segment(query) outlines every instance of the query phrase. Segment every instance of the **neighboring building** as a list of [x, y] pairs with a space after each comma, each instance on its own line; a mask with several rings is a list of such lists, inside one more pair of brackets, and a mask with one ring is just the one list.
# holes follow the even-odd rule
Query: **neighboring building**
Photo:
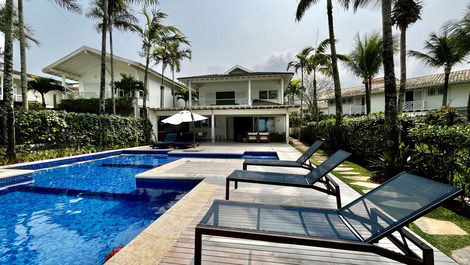
[[[404, 112], [420, 113], [428, 110], [441, 108], [442, 102], [442, 94], [444, 82], [444, 74], [436, 74], [432, 75], [422, 76], [407, 79], [406, 85], [405, 102], [403, 109]], [[448, 97], [448, 102], [449, 106], [457, 108], [461, 113], [465, 114], [470, 90], [470, 68], [469, 70], [455, 71], [450, 74]], [[358, 115], [365, 114], [365, 90], [363, 85], [361, 86], [346, 88], [342, 89], [343, 114]], [[384, 84], [383, 77], [372, 81], [371, 106], [371, 112], [383, 112], [385, 103], [384, 94]], [[328, 100], [328, 108], [324, 112], [327, 114], [335, 114], [335, 105], [334, 90], [322, 95], [319, 100]], [[397, 94], [399, 87], [399, 80], [397, 80]]]
[[[43, 69], [43, 72], [60, 77], [64, 85], [67, 79], [78, 82], [78, 90], [70, 91], [72, 89], [67, 86], [69, 92], [65, 97], [72, 98], [98, 98], [100, 86], [100, 65], [101, 51], [85, 46], [83, 46], [73, 52]], [[185, 86], [168, 78], [164, 76], [164, 90], [161, 89], [161, 74], [150, 68], [149, 67], [148, 78], [148, 95], [146, 104], [149, 108], [172, 107], [173, 103], [171, 92], [172, 83], [176, 91]], [[119, 81], [122, 73], [134, 76], [135, 80], [144, 81], [145, 66], [140, 63], [114, 55], [114, 77], [115, 81]], [[111, 98], [111, 93], [110, 82], [111, 78], [109, 66], [110, 55], [107, 54], [106, 84], [105, 91], [106, 98]], [[143, 102], [143, 93], [137, 95], [137, 107], [142, 108]], [[135, 116], [140, 115], [136, 107]], [[179, 101], [177, 107], [184, 103]], [[117, 97], [120, 94], [118, 90]]]
[[[204, 135], [213, 142], [218, 141], [246, 141], [248, 132], [267, 132], [271, 134], [272, 139], [280, 137], [282, 141], [288, 141], [289, 121], [289, 113], [300, 110], [298, 105], [285, 105], [283, 96], [285, 89], [293, 77], [293, 73], [287, 72], [254, 72], [240, 66], [235, 66], [223, 74], [215, 74], [185, 77], [178, 78], [178, 80], [190, 88], [191, 93], [198, 93], [198, 100], [189, 100], [188, 105], [194, 112], [209, 117], [208, 121], [198, 124], [196, 131]], [[183, 108], [154, 107], [152, 115], [157, 121], [176, 113]], [[166, 126], [159, 126], [161, 131]]]

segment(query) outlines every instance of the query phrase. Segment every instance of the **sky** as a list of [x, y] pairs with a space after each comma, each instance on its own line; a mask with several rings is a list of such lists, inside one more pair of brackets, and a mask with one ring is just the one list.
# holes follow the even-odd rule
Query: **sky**
[[[167, 24], [176, 26], [190, 39], [193, 58], [182, 63], [182, 70], [176, 76], [185, 76], [201, 74], [222, 73], [236, 64], [257, 71], [285, 71], [287, 65], [301, 49], [319, 42], [328, 37], [326, 1], [321, 1], [307, 11], [301, 22], [295, 22], [297, 0], [161, 0], [160, 5], [153, 7], [168, 14]], [[99, 49], [101, 45], [101, 37], [95, 30], [94, 21], [81, 14], [75, 14], [60, 8], [51, 0], [25, 0], [25, 22], [34, 29], [34, 35], [40, 42], [40, 46], [32, 46], [28, 51], [28, 72], [41, 75], [43, 68], [84, 45]], [[470, 0], [423, 0], [422, 19], [408, 29], [408, 49], [421, 50], [424, 42], [431, 32], [439, 31], [440, 27], [448, 20], [461, 18]], [[381, 18], [380, 9], [346, 10], [335, 4], [333, 14], [338, 53], [347, 54], [352, 50], [355, 35], [381, 31]], [[139, 55], [141, 41], [136, 34], [129, 32], [114, 32], [115, 54], [136, 61], [145, 62]], [[408, 58], [408, 77], [441, 72], [441, 69], [433, 69], [427, 68], [413, 58]], [[340, 66], [341, 83], [343, 87], [361, 85], [360, 80]], [[16, 43], [14, 68], [19, 70], [19, 51]], [[135, 15], [142, 19], [140, 12], [142, 7], [134, 6]], [[89, 1], [81, 0], [83, 8], [87, 12]], [[399, 72], [398, 53], [395, 62], [397, 76]], [[459, 65], [455, 69], [470, 68], [470, 65]], [[395, 35], [400, 33], [394, 28]], [[158, 70], [158, 66], [153, 67]]]

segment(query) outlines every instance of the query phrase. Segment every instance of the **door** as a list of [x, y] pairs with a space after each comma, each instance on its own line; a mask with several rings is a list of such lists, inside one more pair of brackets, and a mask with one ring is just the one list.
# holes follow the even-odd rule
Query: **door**
[[414, 101], [414, 91], [406, 91], [405, 96], [405, 101], [408, 102]]
[[216, 105], [235, 105], [235, 92], [233, 91], [230, 91], [226, 92], [216, 92]]
[[234, 140], [237, 141], [243, 141], [243, 138], [246, 137], [247, 133], [249, 132], [253, 132], [253, 117], [235, 117], [233, 118], [234, 128]]

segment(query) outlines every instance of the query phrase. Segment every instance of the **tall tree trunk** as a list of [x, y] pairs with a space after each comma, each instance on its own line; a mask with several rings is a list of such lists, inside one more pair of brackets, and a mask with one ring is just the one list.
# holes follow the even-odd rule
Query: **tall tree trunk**
[[343, 110], [342, 106], [341, 89], [340, 79], [339, 74], [337, 62], [337, 58], [335, 40], [334, 30], [333, 17], [333, 9], [332, 0], [327, 0], [327, 10], [328, 20], [329, 34], [329, 38], [331, 53], [331, 57], [333, 77], [335, 94], [336, 108], [336, 123], [339, 124], [342, 122], [342, 118]]
[[400, 31], [401, 29], [400, 36], [400, 84], [398, 102], [398, 113], [401, 113], [403, 110], [405, 96], [406, 84], [407, 75], [406, 62], [406, 28], [401, 26]]
[[45, 110], [46, 109], [45, 94], [46, 93], [40, 93], [42, 101], [42, 106]]
[[317, 86], [316, 73], [316, 69], [314, 69], [313, 72], [313, 89], [314, 89], [313, 93], [314, 103], [313, 101], [314, 112], [314, 116], [315, 120], [318, 120], [319, 116], [318, 106], [317, 101]]
[[470, 120], [470, 90], [469, 93], [467, 105], [467, 118], [469, 122]]
[[160, 96], [160, 107], [163, 108], [164, 106], [164, 73], [165, 65], [166, 64], [162, 63], [162, 68], [161, 79]]
[[301, 105], [300, 108], [300, 117], [302, 121], [303, 115], [303, 103], [304, 81], [304, 74], [303, 67], [301, 67], [301, 81], [300, 98]]
[[110, 20], [109, 30], [109, 34], [110, 54], [110, 64], [111, 84], [111, 89], [112, 109], [112, 113], [115, 114], [116, 114], [116, 109], [115, 90], [115, 86], [114, 81], [115, 83], [114, 76], [114, 64], [113, 43], [113, 39], [112, 35], [113, 27], [112, 21]]
[[27, 77], [26, 54], [26, 40], [25, 33], [23, 4], [23, 0], [18, 0], [18, 14], [19, 32], [20, 54], [20, 60], [21, 68], [20, 66], [21, 74], [21, 85], [20, 85], [22, 92], [22, 103], [23, 107], [26, 111], [29, 109], [28, 102]]
[[369, 115], [370, 113], [370, 95], [369, 84], [369, 80], [367, 77], [363, 82], [365, 88], [365, 92], [366, 108], [366, 114]]
[[[383, 55], [385, 94], [385, 110], [384, 143], [385, 151], [392, 160], [396, 158], [399, 150], [399, 132], [397, 109], [397, 99], [396, 82], [394, 70], [393, 45], [392, 24], [391, 14], [392, 0], [382, 0], [382, 12], [383, 34]], [[386, 175], [389, 177], [396, 172], [392, 172], [393, 164], [385, 170]]]
[[171, 92], [172, 94], [173, 108], [177, 107], [176, 106], [175, 90], [174, 80], [175, 72], [175, 71], [174, 67], [172, 67], [172, 85]]
[[446, 67], [445, 70], [445, 78], [444, 82], [443, 93], [442, 106], [446, 106], [448, 104], [447, 100], [448, 96], [449, 78], [450, 77], [451, 69], [450, 67]]
[[[144, 82], [143, 109], [143, 116], [145, 116], [141, 118], [147, 119], [147, 115], [146, 102], [148, 91], [148, 72], [150, 60], [150, 46], [147, 46], [146, 49], [146, 59], [144, 77]], [[138, 102], [137, 103], [138, 105]]]
[[99, 115], [101, 115], [105, 114], [105, 90], [106, 82], [105, 78], [106, 72], [106, 38], [108, 30], [108, 0], [104, 0], [104, 14], [102, 22], [103, 27], [101, 33], [102, 33], [101, 46], [101, 63], [100, 82], [99, 105]]
[[369, 78], [368, 81], [368, 85], [369, 97], [370, 98], [366, 99], [366, 103], [369, 107], [369, 113], [366, 114], [370, 114], [371, 112], [371, 98], [372, 82], [372, 78]]
[[13, 0], [5, 0], [5, 7], [6, 15], [4, 23], [5, 23], [5, 29], [4, 36], [5, 40], [4, 47], [4, 56], [3, 69], [4, 81], [3, 85], [4, 91], [4, 105], [6, 116], [7, 146], [7, 156], [8, 160], [12, 163], [16, 162], [16, 152], [15, 147], [16, 143], [15, 138], [15, 121], [14, 112], [13, 89], [12, 77], [13, 57], [13, 38], [12, 34], [13, 24]]

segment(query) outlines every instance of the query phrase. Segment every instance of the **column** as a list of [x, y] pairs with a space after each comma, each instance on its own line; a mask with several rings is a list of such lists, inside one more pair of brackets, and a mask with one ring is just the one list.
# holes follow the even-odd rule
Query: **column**
[[[138, 98], [139, 100], [139, 91], [134, 91], [134, 102], [135, 100], [134, 107], [134, 117], [136, 117], [136, 118], [140, 116], [139, 105]], [[135, 69], [134, 76], [134, 78], [138, 81], [140, 81], [137, 69]], [[149, 91], [147, 85], [147, 92]]]
[[211, 120], [211, 142], [214, 143], [215, 143], [215, 116], [213, 111], [212, 109]]
[[68, 98], [67, 94], [68, 90], [67, 84], [66, 82], [65, 75], [61, 75], [61, 84], [64, 89], [64, 94], [61, 95], [64, 95], [65, 93], [66, 98]]
[[281, 78], [281, 83], [280, 98], [280, 104], [284, 104], [284, 78]]
[[188, 84], [189, 90], [189, 100], [188, 98], [189, 102], [189, 108], [193, 107], [192, 106], [192, 91], [191, 82], [190, 80]]
[[251, 88], [251, 79], [249, 79], [248, 82], [248, 105], [251, 106], [252, 104], [252, 95], [251, 91], [252, 93]]
[[288, 145], [289, 141], [289, 128], [290, 130], [289, 121], [289, 110], [290, 109], [286, 108], [286, 115], [285, 119], [286, 119], [285, 123], [286, 135], [285, 134], [286, 138], [286, 142]]
[[158, 131], [159, 120], [159, 116], [156, 116], [156, 122], [154, 131], [155, 133], [155, 142], [158, 142], [159, 138], [158, 140], [159, 129]]

